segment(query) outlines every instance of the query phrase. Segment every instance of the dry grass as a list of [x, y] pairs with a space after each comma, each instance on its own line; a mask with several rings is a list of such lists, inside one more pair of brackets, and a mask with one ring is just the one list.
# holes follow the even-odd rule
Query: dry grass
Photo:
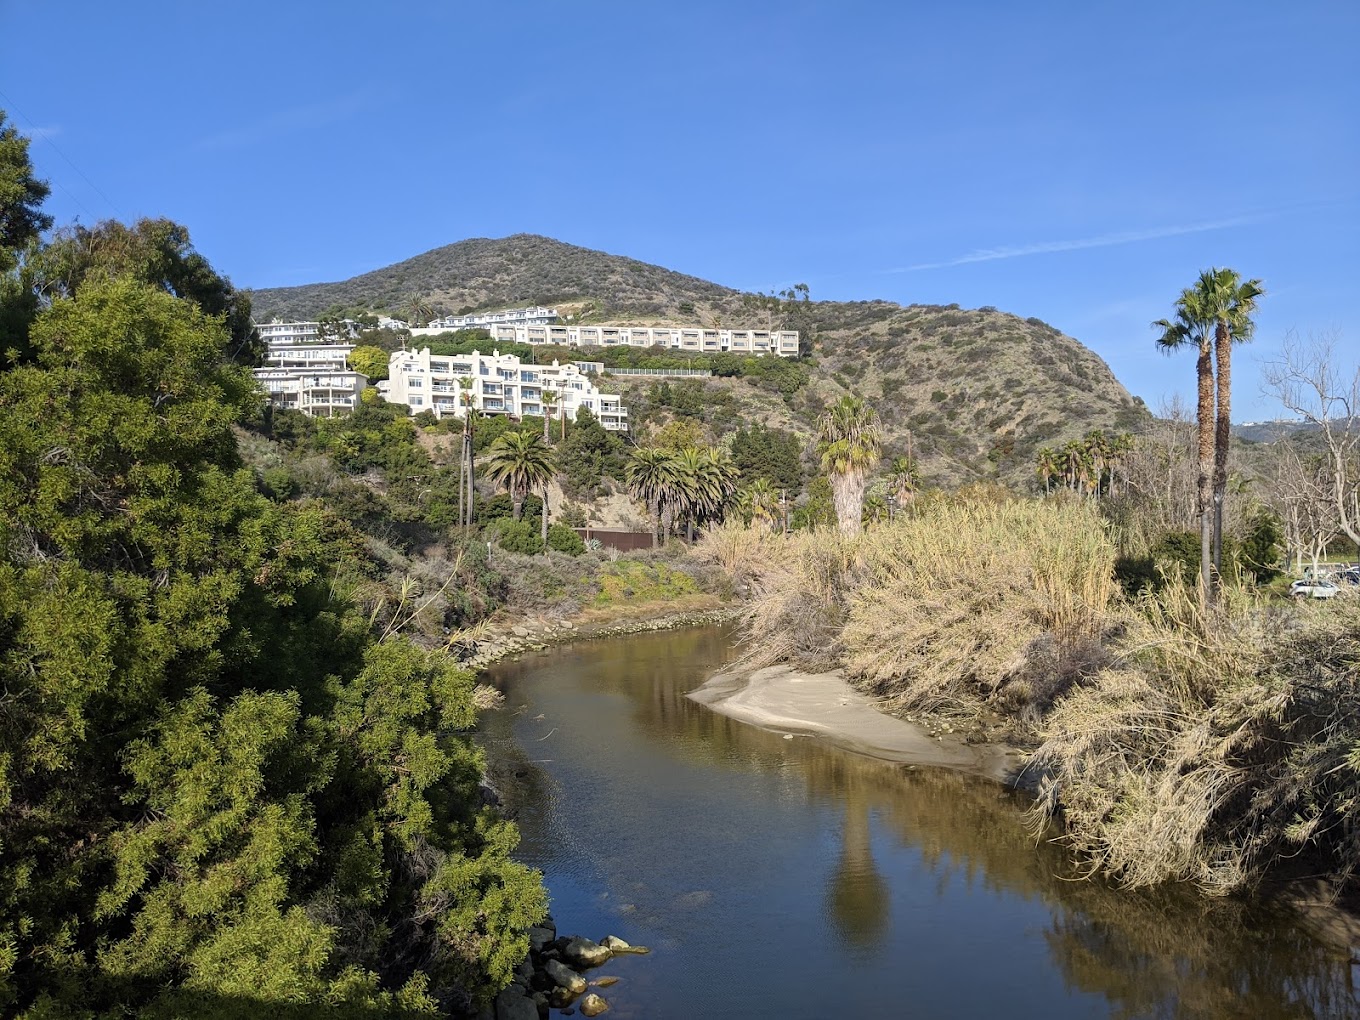
[[1192, 881], [1210, 893], [1226, 893], [1249, 887], [1289, 858], [1329, 876], [1338, 889], [1352, 881], [1360, 861], [1356, 824], [1360, 819], [1360, 621], [1350, 606], [1270, 611], [1242, 592], [1228, 591], [1220, 608], [1207, 617], [1192, 594], [1177, 583], [1156, 597], [1147, 597], [1120, 646], [1118, 662], [1062, 701], [1047, 720], [1047, 739], [1031, 762], [1045, 773], [1034, 817], [1041, 826], [1057, 814], [1065, 824], [1068, 841], [1092, 866], [1134, 887], [1170, 880]]
[[1098, 638], [1109, 623], [1114, 552], [1091, 507], [1060, 507], [1028, 500], [1004, 503], [940, 500], [890, 526], [872, 529], [853, 541], [828, 532], [747, 541], [735, 535], [721, 536], [722, 562], [736, 564], [753, 578], [755, 593], [748, 615], [748, 657], [754, 665], [789, 660], [810, 668], [840, 667], [901, 709], [976, 711], [982, 702], [999, 698], [1007, 711], [1053, 700], [1065, 686], [1098, 665]]

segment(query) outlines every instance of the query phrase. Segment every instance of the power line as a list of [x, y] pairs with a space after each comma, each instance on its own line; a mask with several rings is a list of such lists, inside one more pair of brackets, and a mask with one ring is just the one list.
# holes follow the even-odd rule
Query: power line
[[[47, 134], [39, 132], [38, 136], [55, 150], [62, 158], [108, 206], [117, 218], [126, 219], [115, 203], [83, 172]], [[36, 130], [32, 120], [23, 113], [6, 93], [0, 90], [0, 99], [26, 122], [31, 136]], [[58, 182], [58, 187], [90, 215], [92, 219], [96, 218], [90, 210], [66, 188]]]

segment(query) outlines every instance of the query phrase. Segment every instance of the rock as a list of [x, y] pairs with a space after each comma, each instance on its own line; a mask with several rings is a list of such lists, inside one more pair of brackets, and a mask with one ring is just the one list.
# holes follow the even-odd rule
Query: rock
[[497, 995], [495, 1001], [495, 1020], [539, 1020], [537, 1007], [533, 1000], [520, 993], [512, 987], [504, 990]]
[[527, 628], [519, 625], [517, 625], [512, 627], [512, 634], [517, 637], [523, 638], [529, 636], [530, 632]]
[[562, 948], [562, 955], [564, 960], [571, 965], [586, 968], [598, 966], [609, 960], [612, 954], [610, 950], [590, 940], [578, 936], [570, 938]]
[[589, 982], [591, 986], [604, 988], [609, 987], [619, 982], [620, 979], [616, 976], [602, 976]]
[[548, 996], [549, 1003], [552, 1008], [563, 1009], [573, 1003], [578, 995], [565, 988], [559, 986], [551, 991]]
[[549, 959], [545, 964], [543, 969], [547, 976], [560, 988], [564, 988], [576, 995], [585, 991], [587, 987], [587, 982], [580, 974], [558, 961]]
[[574, 623], [569, 620], [562, 620], [561, 625], [562, 629], [567, 630], [574, 629]]
[[552, 927], [540, 926], [534, 926], [529, 929], [528, 934], [531, 952], [542, 953], [545, 949], [556, 937], [555, 931]]
[[515, 978], [521, 978], [526, 986], [533, 977], [534, 970], [532, 962], [527, 958], [517, 965], [514, 971]]
[[601, 940], [600, 945], [614, 952], [628, 952], [632, 947], [624, 940], [611, 934]]
[[592, 1017], [602, 1014], [609, 1009], [609, 1005], [605, 999], [593, 993], [587, 995], [581, 1000], [580, 1009], [583, 1016]]

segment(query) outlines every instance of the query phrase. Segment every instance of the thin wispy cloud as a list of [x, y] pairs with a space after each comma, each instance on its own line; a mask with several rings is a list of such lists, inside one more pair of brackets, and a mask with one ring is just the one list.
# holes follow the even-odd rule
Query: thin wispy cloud
[[369, 111], [378, 105], [378, 97], [373, 92], [367, 90], [325, 102], [300, 106], [275, 112], [252, 123], [206, 136], [195, 143], [196, 148], [202, 150], [220, 150], [246, 148], [262, 144], [274, 139], [337, 123], [357, 114]]
[[1260, 220], [1262, 216], [1244, 216], [1224, 220], [1112, 233], [1091, 237], [976, 250], [970, 253], [943, 261], [923, 263], [884, 270], [889, 273], [904, 273], [953, 267], [976, 263], [1095, 248], [1111, 247], [1172, 237], [1215, 231], [1248, 224]]

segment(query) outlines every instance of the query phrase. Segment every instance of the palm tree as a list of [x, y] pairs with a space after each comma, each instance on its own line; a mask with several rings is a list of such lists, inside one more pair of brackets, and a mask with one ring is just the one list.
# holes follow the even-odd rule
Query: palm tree
[[511, 494], [514, 520], [519, 521], [522, 516], [524, 500], [532, 489], [546, 485], [553, 473], [553, 469], [550, 450], [537, 434], [513, 431], [504, 433], [490, 445], [488, 460], [488, 474], [495, 481], [505, 486]]
[[769, 481], [765, 478], [761, 477], [747, 485], [739, 494], [739, 502], [744, 516], [748, 516], [753, 525], [760, 524], [773, 528], [778, 515], [779, 499]]
[[1064, 473], [1067, 486], [1075, 492], [1080, 490], [1085, 484], [1089, 478], [1090, 472], [1089, 457], [1086, 445], [1082, 441], [1073, 440], [1064, 445], [1062, 452], [1062, 462], [1064, 466]]
[[674, 489], [674, 504], [686, 522], [688, 540], [693, 541], [695, 525], [720, 519], [736, 488], [736, 469], [726, 451], [717, 447], [685, 447], [673, 455], [673, 463], [676, 474]]
[[1156, 343], [1166, 353], [1194, 344], [1197, 349], [1197, 437], [1198, 443], [1197, 514], [1199, 518], [1201, 546], [1201, 593], [1206, 601], [1212, 598], [1212, 514], [1212, 467], [1214, 455], [1214, 397], [1212, 352], [1209, 334], [1199, 310], [1195, 293], [1187, 288], [1177, 302], [1174, 320], [1161, 319], [1153, 322], [1153, 328], [1161, 331]]
[[1213, 324], [1217, 398], [1214, 443], [1213, 504], [1213, 559], [1215, 574], [1221, 574], [1221, 559], [1223, 506], [1227, 485], [1227, 464], [1230, 436], [1231, 370], [1231, 345], [1235, 342], [1248, 342], [1254, 335], [1256, 302], [1264, 293], [1260, 279], [1244, 280], [1232, 269], [1210, 269], [1202, 273], [1193, 288], [1197, 313], [1206, 325]]
[[861, 399], [845, 396], [824, 413], [819, 422], [819, 445], [822, 467], [828, 474], [840, 530], [844, 536], [857, 536], [862, 530], [862, 508], [866, 474], [873, 469], [881, 457], [882, 433], [878, 413]]
[[1127, 494], [1128, 484], [1127, 472], [1128, 456], [1134, 449], [1134, 438], [1131, 433], [1125, 432], [1116, 435], [1111, 444], [1112, 472], [1110, 486], [1111, 495], [1114, 494], [1115, 471], [1122, 468], [1125, 476], [1123, 480], [1123, 491]]
[[550, 430], [551, 419], [559, 400], [559, 395], [555, 390], [547, 389], [542, 392], [541, 399], [544, 413], [543, 432], [543, 440], [546, 445], [551, 442]]
[[919, 476], [914, 459], [909, 456], [898, 456], [891, 461], [888, 483], [889, 492], [896, 497], [900, 505], [904, 506], [914, 498]]
[[1059, 455], [1053, 448], [1045, 447], [1037, 451], [1036, 458], [1036, 472], [1044, 483], [1045, 496], [1051, 492], [1052, 480], [1060, 474], [1061, 469]]
[[1102, 430], [1090, 430], [1083, 439], [1090, 464], [1095, 495], [1100, 496], [1103, 481], [1112, 461], [1112, 445]]
[[661, 528], [663, 508], [667, 500], [673, 497], [677, 475], [672, 454], [668, 451], [656, 448], [640, 448], [634, 452], [625, 469], [625, 480], [631, 494], [647, 506], [652, 518], [652, 543], [654, 549], [658, 547], [658, 534]]
[[407, 312], [410, 316], [412, 326], [425, 326], [434, 316], [434, 310], [425, 298], [419, 295], [413, 295], [408, 299]]

